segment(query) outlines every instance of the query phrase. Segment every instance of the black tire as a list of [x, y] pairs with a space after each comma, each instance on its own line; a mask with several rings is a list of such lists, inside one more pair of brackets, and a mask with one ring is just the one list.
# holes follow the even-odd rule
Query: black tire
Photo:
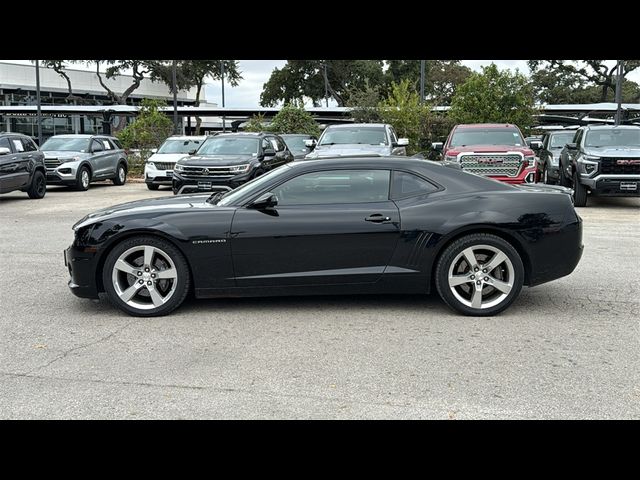
[[587, 189], [584, 185], [579, 182], [577, 171], [573, 176], [574, 204], [575, 207], [586, 207], [587, 203]]
[[542, 171], [540, 175], [542, 183], [547, 184], [549, 184], [548, 171], [546, 163], [545, 165], [544, 163]]
[[112, 182], [116, 185], [120, 186], [125, 184], [126, 183], [127, 175], [127, 169], [125, 164], [121, 162], [118, 166], [116, 170], [116, 175], [112, 180]]
[[[78, 171], [75, 185], [75, 189], [80, 191], [84, 191], [88, 190], [91, 180], [91, 173], [89, 168], [86, 165], [81, 167]], [[87, 172], [86, 173], [86, 178], [85, 175], [83, 172]]]
[[265, 172], [262, 168], [257, 168], [253, 174], [252, 179], [256, 178], [264, 174]]
[[44, 197], [46, 193], [46, 178], [44, 174], [40, 170], [36, 170], [33, 175], [32, 181], [27, 193], [30, 199], [40, 199]]
[[146, 183], [147, 187], [150, 190], [155, 191], [159, 189], [159, 185]]
[[[442, 253], [437, 262], [435, 273], [436, 288], [443, 301], [451, 308], [465, 315], [476, 316], [489, 316], [498, 314], [511, 305], [521, 290], [524, 280], [524, 269], [522, 261], [516, 249], [507, 241], [495, 235], [482, 233], [467, 235], [450, 244]], [[491, 271], [484, 273], [480, 269], [477, 273], [461, 256], [466, 249], [476, 247], [478, 253], [474, 255], [480, 268], [485, 261], [490, 263], [496, 253], [480, 246], [489, 247], [503, 253], [509, 261], [504, 260], [497, 265], [492, 266]], [[476, 288], [475, 281], [481, 281], [479, 288], [481, 300], [486, 293], [487, 301], [485, 307], [476, 308], [463, 302], [464, 296], [468, 294], [470, 298], [465, 300], [472, 304], [473, 295]], [[474, 275], [474, 279], [466, 283], [453, 287], [449, 285], [449, 273], [453, 268], [455, 275], [461, 278]], [[508, 292], [503, 292], [483, 281], [487, 277], [491, 283], [498, 279], [511, 287]], [[456, 268], [465, 271], [467, 267], [471, 268], [467, 273], [455, 272]], [[457, 292], [458, 297], [454, 294], [452, 290]]]
[[[140, 236], [127, 239], [118, 244], [108, 253], [102, 273], [102, 279], [106, 294], [112, 304], [123, 311], [133, 316], [147, 317], [167, 315], [182, 304], [190, 289], [190, 275], [188, 263], [182, 253], [170, 242], [154, 236]], [[149, 278], [140, 277], [117, 270], [117, 281], [123, 283], [123, 293], [137, 282], [142, 281], [142, 286], [138, 287], [130, 302], [134, 304], [147, 305], [147, 308], [139, 308], [123, 300], [116, 291], [116, 286], [113, 279], [115, 265], [118, 259], [130, 249], [135, 249], [142, 247], [153, 247], [156, 252], [152, 258], [151, 272], [144, 275], [151, 275], [153, 271], [163, 272], [162, 266], [170, 265], [164, 256], [168, 256], [175, 267], [175, 278], [167, 281], [165, 290], [167, 294], [166, 301], [158, 307], [154, 307], [150, 291], [146, 286], [146, 281], [151, 281], [161, 296], [163, 292], [162, 280], [153, 280]], [[131, 258], [136, 258], [129, 264], [143, 272], [145, 265], [140, 252], [133, 252]], [[138, 267], [134, 266], [141, 263]]]

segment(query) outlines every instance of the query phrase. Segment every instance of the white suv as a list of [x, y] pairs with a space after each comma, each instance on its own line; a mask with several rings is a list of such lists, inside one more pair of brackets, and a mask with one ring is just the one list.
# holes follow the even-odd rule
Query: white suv
[[168, 138], [152, 156], [147, 159], [144, 170], [145, 182], [149, 190], [157, 190], [160, 185], [172, 186], [173, 169], [177, 161], [193, 152], [195, 152], [206, 139], [208, 136], [179, 136], [175, 135]]

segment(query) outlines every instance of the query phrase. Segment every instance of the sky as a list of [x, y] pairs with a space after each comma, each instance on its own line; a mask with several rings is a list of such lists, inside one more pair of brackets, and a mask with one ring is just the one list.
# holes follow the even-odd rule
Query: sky
[[[268, 79], [274, 68], [282, 68], [287, 60], [238, 60], [243, 79], [236, 88], [225, 83], [225, 107], [249, 108], [259, 106], [259, 100], [263, 85]], [[462, 60], [461, 63], [476, 71], [480, 71], [481, 67], [489, 65], [493, 62], [501, 69], [508, 68], [512, 70], [518, 69], [522, 73], [529, 74], [526, 60]], [[208, 81], [205, 87], [205, 97], [208, 102], [222, 105], [221, 90], [221, 81]], [[640, 68], [627, 76], [627, 78], [640, 83]], [[23, 63], [30, 64], [30, 60], [11, 60], [10, 63]], [[616, 60], [610, 60], [612, 66]], [[74, 65], [74, 68], [82, 68]], [[329, 105], [333, 105], [330, 100]]]

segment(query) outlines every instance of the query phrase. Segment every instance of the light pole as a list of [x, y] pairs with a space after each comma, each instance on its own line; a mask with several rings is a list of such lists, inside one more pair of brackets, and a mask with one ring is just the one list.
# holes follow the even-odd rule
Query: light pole
[[36, 74], [36, 90], [37, 112], [37, 123], [38, 145], [42, 145], [42, 122], [41, 109], [40, 88], [39, 65], [39, 60], [35, 60]]
[[[220, 62], [221, 73], [222, 91], [222, 107], [225, 108], [225, 102], [224, 81], [224, 62], [222, 59]], [[226, 132], [226, 118], [224, 112], [223, 113], [223, 132]]]
[[174, 130], [174, 134], [178, 134], [178, 125], [177, 102], [177, 61], [173, 59], [172, 72], [172, 79], [173, 101], [173, 110]]
[[424, 103], [425, 95], [425, 60], [421, 60], [420, 63], [420, 104]]
[[328, 83], [327, 68], [326, 61], [324, 61], [323, 64], [324, 79], [325, 89], [325, 100], [326, 106], [328, 109]]
[[615, 125], [617, 126], [621, 123], [622, 110], [621, 103], [622, 91], [621, 93], [622, 88], [623, 66], [623, 62], [620, 60], [618, 60], [617, 67], [616, 71], [617, 71], [616, 87], [615, 96], [615, 100], [617, 104], [615, 119]]

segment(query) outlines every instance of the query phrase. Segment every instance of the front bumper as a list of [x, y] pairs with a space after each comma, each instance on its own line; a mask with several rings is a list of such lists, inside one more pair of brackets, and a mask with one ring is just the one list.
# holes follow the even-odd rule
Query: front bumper
[[513, 184], [536, 183], [538, 180], [538, 173], [535, 165], [523, 169], [517, 176], [513, 177], [507, 176], [491, 175], [487, 175], [487, 177], [505, 183], [509, 184]]
[[580, 182], [587, 187], [588, 187], [592, 194], [600, 196], [635, 197], [640, 196], [640, 175], [626, 175], [604, 174], [598, 175], [592, 178], [587, 177], [583, 174], [581, 174]]
[[81, 298], [90, 298], [95, 299], [99, 298], [95, 272], [95, 253], [89, 253], [72, 245], [63, 252], [65, 266], [69, 270], [70, 278], [68, 285], [72, 293]]
[[46, 173], [46, 179], [48, 184], [61, 184], [70, 185], [76, 183], [77, 172], [81, 162], [67, 162], [53, 168], [47, 166]]
[[159, 169], [146, 163], [144, 171], [145, 183], [153, 185], [172, 185], [173, 175], [173, 170]]
[[216, 191], [219, 190], [226, 191], [234, 189], [252, 179], [253, 175], [253, 169], [246, 173], [228, 177], [214, 176], [185, 176], [174, 170], [172, 181], [172, 187], [174, 194], [179, 194], [191, 192]]

